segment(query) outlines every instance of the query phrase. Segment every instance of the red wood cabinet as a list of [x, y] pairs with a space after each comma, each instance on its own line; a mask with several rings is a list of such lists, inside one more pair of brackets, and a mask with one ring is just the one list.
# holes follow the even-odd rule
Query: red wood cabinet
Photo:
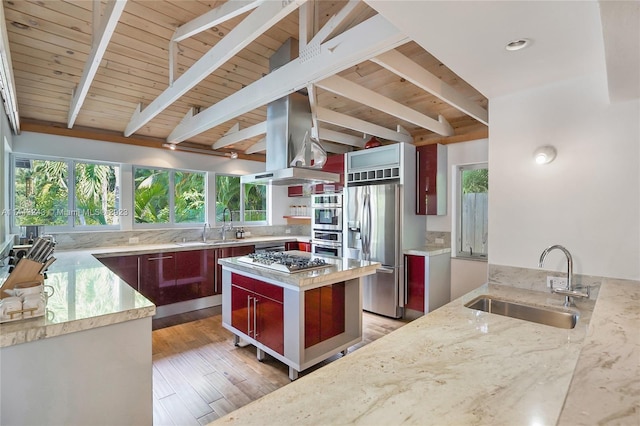
[[405, 289], [406, 293], [406, 300], [405, 307], [411, 309], [418, 311], [425, 312], [425, 286], [426, 282], [425, 271], [425, 256], [405, 255], [405, 263], [406, 285]]
[[112, 271], [128, 284], [135, 289], [138, 290], [138, 261], [139, 257], [136, 255], [129, 256], [121, 256], [102, 258], [97, 259]]
[[162, 252], [160, 253], [146, 254], [139, 256], [139, 291], [156, 305], [162, 305], [170, 303], [172, 298], [175, 294], [176, 278], [176, 265], [174, 252]]
[[176, 281], [175, 296], [171, 297], [174, 302], [187, 300], [214, 295], [215, 269], [215, 249], [208, 249], [206, 250], [201, 250], [179, 251], [175, 253], [176, 257]]
[[311, 243], [309, 242], [285, 242], [285, 249], [286, 251], [295, 250], [307, 252], [311, 252]]
[[439, 144], [421, 146], [416, 148], [416, 174], [417, 178], [416, 187], [416, 214], [421, 215], [446, 215], [447, 171], [447, 155], [446, 146]]
[[[339, 192], [344, 187], [344, 168], [345, 154], [335, 154], [327, 157], [327, 160], [321, 169], [324, 171], [335, 173], [340, 175], [340, 182], [333, 184], [319, 184], [315, 185], [313, 192], [317, 194], [319, 193], [323, 193], [331, 188], [333, 192]], [[297, 186], [288, 186], [288, 196], [290, 197], [303, 196], [303, 187], [299, 185]]]
[[345, 332], [345, 283], [337, 283], [305, 291], [305, 318], [304, 322], [305, 326], [305, 348], [307, 348]]
[[252, 278], [232, 273], [231, 280], [231, 325], [235, 328], [280, 354], [284, 354], [284, 321], [283, 288]]
[[224, 258], [231, 257], [243, 256], [247, 254], [254, 253], [256, 247], [252, 245], [246, 245], [248, 246], [226, 247], [215, 249], [215, 253], [216, 251], [214, 262], [216, 271], [215, 275], [214, 294], [222, 294], [222, 266], [218, 264], [218, 259]]

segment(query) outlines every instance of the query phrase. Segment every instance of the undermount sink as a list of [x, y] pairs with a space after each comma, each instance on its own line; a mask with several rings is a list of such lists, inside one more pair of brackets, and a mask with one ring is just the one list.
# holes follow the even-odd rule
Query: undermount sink
[[579, 316], [579, 312], [571, 311], [556, 310], [499, 299], [484, 295], [476, 298], [465, 304], [466, 307], [472, 309], [509, 317], [565, 329], [573, 329], [576, 325]]
[[192, 242], [179, 242], [175, 243], [176, 245], [181, 246], [199, 246], [211, 244], [210, 242], [194, 241]]

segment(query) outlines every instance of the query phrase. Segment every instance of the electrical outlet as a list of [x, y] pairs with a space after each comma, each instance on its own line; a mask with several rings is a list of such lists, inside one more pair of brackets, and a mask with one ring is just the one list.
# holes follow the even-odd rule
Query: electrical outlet
[[567, 277], [547, 276], [547, 288], [551, 288], [551, 287], [560, 289], [568, 287], [567, 286]]
[[435, 238], [435, 243], [438, 244], [444, 244], [444, 239], [442, 238]]
[[289, 234], [291, 233], [291, 229], [290, 228], [286, 228], [285, 230], [285, 234]]
[[130, 238], [129, 239], [129, 244], [138, 244], [139, 242], [139, 238], [137, 237], [132, 237]]

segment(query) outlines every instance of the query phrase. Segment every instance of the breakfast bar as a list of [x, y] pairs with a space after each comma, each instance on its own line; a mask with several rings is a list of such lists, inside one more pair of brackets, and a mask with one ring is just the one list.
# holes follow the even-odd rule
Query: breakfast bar
[[[236, 345], [242, 340], [256, 346], [258, 359], [262, 360], [266, 353], [289, 366], [289, 378], [294, 381], [300, 372], [340, 352], [346, 353], [346, 349], [362, 340], [362, 288], [361, 277], [375, 273], [380, 263], [352, 259], [312, 255], [306, 252], [291, 251], [278, 254], [279, 260], [268, 261], [247, 257], [226, 258], [218, 260], [223, 268], [222, 325], [233, 333]], [[281, 258], [295, 258], [296, 265], [288, 273]], [[311, 264], [308, 269], [298, 267], [301, 262]]]

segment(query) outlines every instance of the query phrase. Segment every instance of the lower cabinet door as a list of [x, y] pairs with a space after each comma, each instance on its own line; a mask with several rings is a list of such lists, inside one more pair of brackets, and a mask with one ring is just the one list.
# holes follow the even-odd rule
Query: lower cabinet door
[[405, 307], [414, 310], [424, 312], [425, 308], [424, 304], [425, 298], [425, 256], [405, 255], [406, 281], [406, 289], [407, 293]]
[[[190, 250], [188, 251], [179, 251], [175, 253], [176, 259], [176, 283], [175, 288], [167, 290], [167, 299], [173, 303], [182, 301], [195, 299], [207, 295], [204, 290], [207, 285], [207, 250]], [[211, 291], [214, 284], [211, 282]]]
[[282, 303], [259, 295], [253, 300], [254, 306], [254, 315], [255, 319], [254, 338], [266, 346], [280, 354], [284, 354], [284, 309]]
[[102, 258], [97, 259], [117, 275], [128, 284], [135, 289], [138, 290], [138, 255], [132, 255], [130, 256], [121, 256]]
[[320, 288], [315, 288], [317, 289], [308, 290], [304, 292], [305, 314], [304, 320], [305, 328], [305, 348], [310, 347], [320, 342], [321, 316], [321, 307]]
[[231, 325], [241, 332], [251, 337], [253, 337], [254, 310], [253, 310], [255, 294], [244, 289], [231, 285]]
[[337, 283], [306, 291], [305, 292], [305, 348], [309, 347], [345, 332], [345, 283]]
[[139, 291], [146, 297], [158, 306], [172, 303], [171, 298], [175, 291], [176, 282], [175, 259], [175, 252], [161, 252], [163, 253], [146, 254], [140, 256], [140, 274]]

